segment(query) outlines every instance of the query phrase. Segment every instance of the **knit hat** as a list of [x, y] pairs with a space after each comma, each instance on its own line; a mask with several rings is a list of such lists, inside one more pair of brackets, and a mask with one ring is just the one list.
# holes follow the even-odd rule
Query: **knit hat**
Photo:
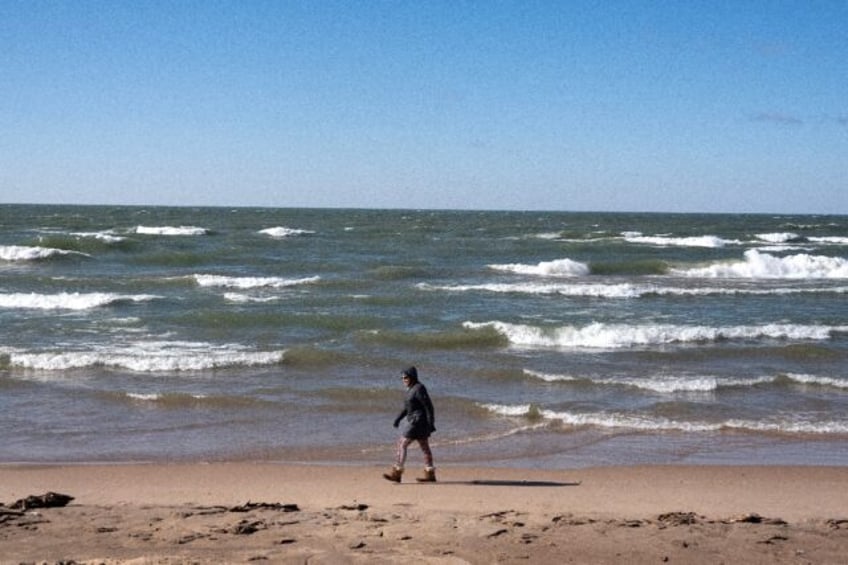
[[412, 366], [409, 367], [402, 372], [402, 376], [407, 376], [416, 381], [418, 380], [418, 376], [416, 367]]

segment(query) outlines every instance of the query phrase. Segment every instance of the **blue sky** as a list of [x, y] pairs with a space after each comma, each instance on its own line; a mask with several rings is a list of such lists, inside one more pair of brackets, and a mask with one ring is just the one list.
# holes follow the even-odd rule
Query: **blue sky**
[[848, 213], [848, 1], [571, 1], [565, 2], [349, 1], [16, 1], [0, 0], [0, 202], [177, 205], [719, 212]]

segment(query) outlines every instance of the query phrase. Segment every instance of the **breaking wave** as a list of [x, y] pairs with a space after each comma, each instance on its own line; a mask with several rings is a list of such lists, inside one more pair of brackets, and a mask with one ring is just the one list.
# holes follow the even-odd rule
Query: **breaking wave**
[[252, 296], [241, 293], [228, 292], [224, 294], [224, 298], [228, 301], [236, 303], [265, 303], [279, 300], [279, 297], [273, 296], [260, 297], [256, 296]]
[[210, 233], [206, 228], [191, 226], [146, 226], [140, 225], [135, 228], [135, 233], [143, 235], [187, 236], [206, 235]]
[[761, 420], [728, 419], [718, 422], [676, 420], [656, 415], [600, 412], [586, 413], [548, 410], [531, 404], [518, 405], [482, 404], [483, 408], [497, 415], [511, 417], [539, 418], [575, 427], [594, 427], [606, 429], [625, 429], [643, 431], [716, 432], [726, 430], [806, 434], [848, 434], [848, 422], [839, 420], [817, 421], [810, 421], [797, 417], [787, 417], [779, 419]]
[[777, 233], [768, 233], [756, 234], [757, 239], [773, 244], [790, 243], [796, 243], [804, 240], [805, 239], [793, 232], [781, 232]]
[[12, 262], [21, 261], [36, 261], [59, 256], [78, 255], [88, 257], [91, 255], [74, 251], [45, 247], [11, 245], [13, 246], [0, 246], [0, 260]]
[[664, 394], [685, 393], [710, 393], [721, 389], [755, 387], [765, 385], [797, 385], [827, 387], [841, 389], [848, 389], [848, 379], [825, 376], [791, 373], [782, 375], [741, 378], [710, 376], [678, 376], [662, 375], [641, 378], [627, 377], [579, 377], [567, 374], [547, 373], [525, 369], [523, 374], [550, 383], [569, 383], [593, 385], [630, 387]]
[[671, 271], [675, 274], [688, 277], [711, 278], [785, 279], [835, 279], [848, 278], [848, 260], [843, 258], [835, 257], [801, 254], [779, 257], [766, 253], [762, 253], [756, 250], [749, 250], [745, 252], [743, 261], [723, 262], [705, 267]]
[[270, 237], [279, 239], [296, 236], [314, 234], [314, 231], [299, 229], [285, 227], [279, 226], [281, 227], [275, 227], [259, 230], [259, 233]]
[[243, 396], [213, 395], [177, 392], [162, 392], [146, 393], [126, 392], [119, 395], [114, 395], [116, 399], [139, 404], [149, 404], [160, 408], [175, 409], [181, 409], [197, 407], [202, 407], [222, 409], [239, 408], [250, 408], [271, 404], [265, 400]]
[[534, 275], [554, 277], [563, 277], [584, 276], [589, 274], [590, 270], [587, 264], [571, 260], [566, 258], [552, 261], [542, 262], [535, 265], [521, 264], [493, 264], [488, 267], [492, 269], [526, 275]]
[[826, 236], [822, 237], [808, 237], [807, 240], [811, 242], [818, 243], [830, 244], [839, 245], [848, 245], [848, 237], [840, 236]]
[[630, 387], [664, 394], [683, 393], [711, 393], [721, 388], [742, 387], [747, 387], [776, 382], [777, 377], [768, 376], [748, 378], [729, 378], [710, 376], [660, 376], [643, 378], [621, 377], [598, 378], [594, 377], [577, 377], [569, 375], [563, 375], [543, 373], [525, 369], [524, 374], [548, 382], [581, 382], [594, 385]]
[[105, 231], [93, 232], [73, 232], [69, 235], [76, 237], [93, 239], [107, 243], [119, 243], [125, 241], [126, 238], [121, 236], [116, 235], [110, 229]]
[[848, 326], [835, 326], [776, 324], [718, 327], [671, 325], [632, 325], [593, 323], [583, 327], [568, 326], [549, 328], [495, 321], [481, 323], [465, 322], [463, 327], [473, 330], [494, 330], [507, 338], [511, 345], [530, 348], [599, 348], [610, 349], [678, 343], [714, 342], [721, 340], [781, 339], [804, 340], [830, 340], [833, 332], [848, 332]]
[[97, 346], [87, 350], [79, 351], [9, 352], [9, 367], [47, 371], [59, 371], [92, 367], [119, 368], [137, 372], [198, 371], [227, 367], [275, 365], [283, 361], [285, 351], [256, 351], [237, 344], [217, 345], [202, 342], [166, 341], [150, 341]]
[[712, 235], [681, 237], [674, 237], [661, 235], [653, 236], [645, 236], [638, 232], [624, 232], [622, 236], [624, 240], [630, 243], [643, 244], [665, 247], [669, 246], [688, 247], [720, 248], [729, 245], [742, 243], [738, 240], [728, 240]]
[[637, 298], [649, 296], [700, 296], [723, 295], [783, 295], [828, 293], [843, 294], [848, 293], [848, 286], [829, 288], [773, 288], [769, 289], [753, 288], [709, 287], [670, 287], [652, 284], [635, 284], [631, 283], [605, 284], [536, 283], [535, 283], [528, 282], [524, 283], [488, 283], [469, 285], [433, 285], [429, 283], [418, 283], [415, 287], [425, 291], [436, 291], [459, 292], [480, 291], [484, 292], [545, 295], [558, 295], [572, 297], [605, 298]]
[[785, 375], [785, 378], [794, 383], [805, 385], [811, 385], [837, 388], [842, 389], [848, 389], [848, 379], [841, 379], [832, 377], [804, 374], [799, 374], [792, 373]]
[[200, 287], [221, 287], [245, 289], [268, 287], [273, 288], [281, 288], [313, 283], [320, 280], [319, 276], [308, 277], [292, 279], [277, 277], [236, 277], [196, 274], [192, 276]]
[[119, 303], [132, 302], [144, 302], [159, 298], [158, 296], [145, 294], [137, 295], [126, 295], [111, 293], [63, 293], [54, 294], [18, 293], [0, 294], [0, 308], [38, 309], [45, 310], [86, 310]]

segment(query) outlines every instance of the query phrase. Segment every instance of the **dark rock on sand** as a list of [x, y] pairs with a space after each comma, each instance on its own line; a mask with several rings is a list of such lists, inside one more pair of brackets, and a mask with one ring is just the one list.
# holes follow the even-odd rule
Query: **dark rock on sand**
[[13, 509], [25, 510], [37, 508], [41, 508], [64, 507], [75, 498], [68, 495], [52, 492], [47, 493], [39, 496], [31, 495], [23, 499], [18, 500], [9, 507]]

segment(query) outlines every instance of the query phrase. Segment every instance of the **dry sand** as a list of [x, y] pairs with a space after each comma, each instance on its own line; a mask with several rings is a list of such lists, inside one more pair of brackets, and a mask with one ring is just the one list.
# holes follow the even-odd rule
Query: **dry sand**
[[[552, 471], [482, 468], [441, 468], [437, 484], [415, 484], [413, 468], [400, 486], [381, 479], [382, 467], [307, 466], [258, 463], [115, 465], [0, 466], [0, 563], [434, 563], [449, 564], [472, 563], [695, 563], [848, 563], [848, 468], [800, 467], [623, 467]], [[68, 506], [20, 511], [9, 508], [19, 499], [51, 491], [75, 497]]]

